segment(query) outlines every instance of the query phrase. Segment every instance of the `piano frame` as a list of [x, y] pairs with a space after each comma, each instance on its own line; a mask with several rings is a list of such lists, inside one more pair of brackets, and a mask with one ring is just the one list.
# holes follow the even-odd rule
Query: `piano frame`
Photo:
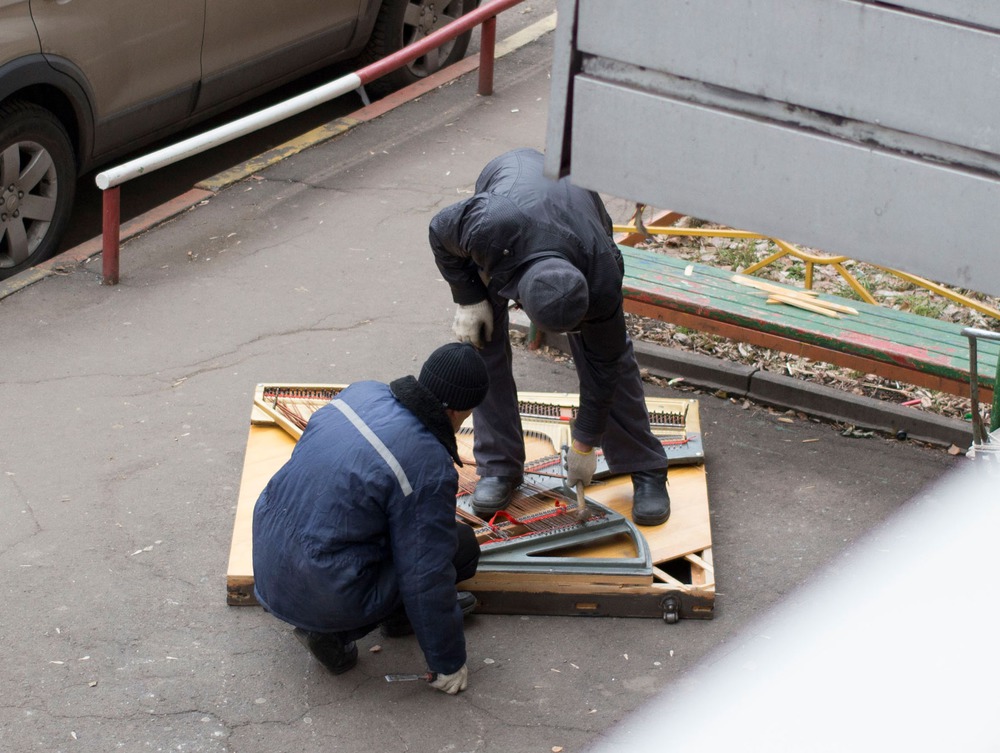
[[[710, 619], [714, 616], [715, 584], [705, 467], [697, 400], [647, 398], [650, 414], [675, 416], [655, 428], [671, 458], [669, 481], [672, 514], [664, 525], [649, 527], [636, 526], [630, 521], [631, 479], [612, 476], [600, 465], [593, 484], [586, 489], [588, 504], [608, 510], [618, 521], [605, 538], [597, 534], [575, 540], [570, 535], [559, 548], [546, 544], [498, 565], [485, 552], [477, 576], [458, 585], [477, 594], [477, 613], [661, 618], [669, 624], [684, 619]], [[273, 394], [333, 396], [346, 385], [258, 384], [251, 415], [227, 572], [227, 603], [234, 606], [254, 605], [252, 562], [252, 513], [259, 492], [290, 455], [301, 429], [274, 408]], [[522, 415], [528, 461], [526, 480], [559, 492], [558, 463], [553, 473], [531, 476], [532, 462], [551, 456], [568, 437], [569, 419], [580, 396], [570, 393], [520, 392], [521, 404], [553, 405], [553, 416], [539, 416], [535, 410]], [[460, 454], [471, 459], [471, 432], [459, 434]], [[641, 541], [637, 544], [628, 528], [637, 532]], [[457, 505], [464, 504], [460, 493]]]

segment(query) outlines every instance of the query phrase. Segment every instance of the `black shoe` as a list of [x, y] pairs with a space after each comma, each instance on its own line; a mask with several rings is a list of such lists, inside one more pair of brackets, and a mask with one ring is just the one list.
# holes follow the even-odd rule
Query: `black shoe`
[[356, 645], [353, 641], [346, 644], [339, 638], [333, 634], [313, 632], [295, 628], [293, 634], [312, 654], [324, 667], [334, 674], [341, 674], [351, 669], [357, 664], [358, 656]]
[[514, 493], [523, 480], [519, 477], [494, 476], [480, 478], [473, 495], [472, 504], [474, 513], [479, 517], [488, 521], [498, 511], [507, 507]]
[[478, 603], [475, 595], [467, 591], [458, 591], [456, 596], [464, 618], [473, 612]]
[[[404, 609], [401, 607], [381, 623], [381, 634], [387, 638], [396, 638], [412, 635], [414, 631]], [[476, 598], [472, 593], [465, 591], [458, 591], [456, 596], [464, 618], [472, 613], [478, 603]]]
[[666, 486], [667, 474], [666, 469], [637, 472], [631, 474], [633, 485], [633, 496], [632, 517], [635, 523], [645, 526], [655, 526], [666, 522], [670, 514], [670, 501]]

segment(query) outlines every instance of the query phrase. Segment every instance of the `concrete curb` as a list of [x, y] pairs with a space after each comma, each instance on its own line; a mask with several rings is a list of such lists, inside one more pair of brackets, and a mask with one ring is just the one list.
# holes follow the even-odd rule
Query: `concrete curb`
[[[785, 376], [704, 355], [643, 342], [634, 342], [637, 362], [652, 375], [664, 379], [682, 379], [687, 385], [708, 391], [725, 393], [727, 397], [745, 398], [771, 407], [797, 411], [825, 420], [852, 424], [859, 429], [875, 431], [902, 439], [912, 439], [940, 446], [969, 447], [972, 441], [971, 424], [962, 420], [945, 418], [937, 415]], [[567, 337], [563, 335], [547, 335], [545, 344], [565, 353], [569, 352]], [[511, 329], [527, 335], [529, 328], [527, 320], [518, 312], [512, 312]]]

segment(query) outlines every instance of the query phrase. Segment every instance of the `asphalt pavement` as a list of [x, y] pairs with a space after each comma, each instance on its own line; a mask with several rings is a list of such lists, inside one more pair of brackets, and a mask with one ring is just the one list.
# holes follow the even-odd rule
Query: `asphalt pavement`
[[[30, 280], [8, 282], [0, 306], [5, 341], [0, 376], [6, 396], [0, 469], [0, 572], [5, 588], [0, 749], [14, 751], [452, 751], [579, 751], [719, 651], [816, 574], [830, 569], [924, 488], [967, 460], [930, 445], [883, 436], [845, 436], [825, 422], [707, 391], [698, 396], [706, 454], [717, 590], [714, 620], [674, 623], [641, 619], [475, 615], [468, 621], [469, 689], [453, 698], [418, 683], [385, 684], [383, 674], [423, 670], [416, 642], [363, 639], [359, 668], [339, 677], [326, 674], [292, 637], [288, 627], [254, 607], [227, 607], [225, 574], [254, 386], [261, 382], [341, 383], [414, 374], [426, 355], [450, 337], [453, 304], [427, 247], [427, 223], [437, 210], [468, 195], [483, 164], [514, 146], [544, 147], [552, 35], [545, 33], [497, 60], [494, 95], [477, 97], [475, 73], [411, 97], [317, 145], [284, 153], [123, 244], [120, 285], [100, 285], [100, 261], [81, 251], [59, 258]], [[514, 369], [521, 390], [576, 392], [575, 372], [567, 360], [518, 348]], [[552, 8], [546, 3], [522, 11], [521, 25], [543, 21]], [[649, 384], [650, 396], [689, 397], [693, 394]]]

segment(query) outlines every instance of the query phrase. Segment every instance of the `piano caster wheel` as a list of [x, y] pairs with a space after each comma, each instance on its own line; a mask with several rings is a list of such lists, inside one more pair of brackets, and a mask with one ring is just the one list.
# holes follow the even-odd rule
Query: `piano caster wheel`
[[680, 618], [680, 602], [674, 597], [667, 597], [662, 601], [663, 615], [663, 619], [666, 624], [674, 624], [678, 622]]

